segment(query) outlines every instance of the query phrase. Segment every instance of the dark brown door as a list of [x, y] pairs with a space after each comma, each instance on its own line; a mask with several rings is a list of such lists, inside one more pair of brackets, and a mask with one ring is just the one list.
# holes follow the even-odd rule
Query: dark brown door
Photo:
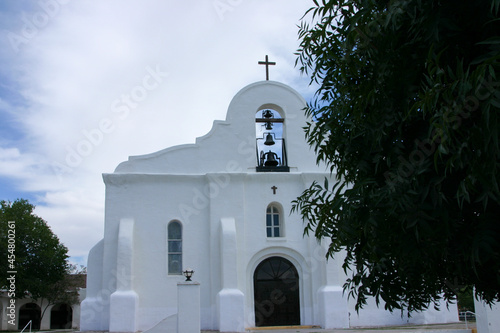
[[271, 326], [300, 325], [299, 277], [296, 269], [292, 263], [286, 259], [279, 257], [271, 257], [262, 261], [257, 267], [254, 273], [254, 288], [255, 318], [256, 326]]

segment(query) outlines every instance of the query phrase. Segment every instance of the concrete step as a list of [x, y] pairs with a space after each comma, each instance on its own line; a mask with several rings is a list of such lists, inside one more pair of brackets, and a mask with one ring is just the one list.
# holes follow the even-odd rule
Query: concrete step
[[475, 323], [468, 323], [467, 328], [465, 323], [453, 323], [451, 324], [419, 325], [398, 326], [384, 327], [364, 327], [344, 329], [340, 329], [326, 330], [314, 327], [305, 327], [301, 326], [289, 327], [276, 327], [254, 328], [247, 330], [247, 333], [421, 333], [478, 333], [475, 329]]

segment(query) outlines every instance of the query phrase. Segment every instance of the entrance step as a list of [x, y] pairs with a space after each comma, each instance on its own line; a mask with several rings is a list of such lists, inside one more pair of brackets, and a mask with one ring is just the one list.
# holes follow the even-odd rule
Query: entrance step
[[320, 326], [311, 325], [307, 326], [291, 325], [289, 326], [274, 326], [260, 327], [256, 327], [248, 328], [245, 330], [250, 331], [257, 331], [270, 330], [268, 331], [275, 330], [297, 330], [312, 329], [317, 328], [319, 330]]
[[246, 333], [329, 333], [476, 333], [475, 324], [469, 323], [468, 327], [463, 323], [450, 323], [452, 324], [418, 325], [399, 326], [381, 327], [362, 327], [343, 329], [332, 329], [328, 330], [322, 329], [317, 326], [289, 326], [267, 327], [262, 327], [248, 328]]

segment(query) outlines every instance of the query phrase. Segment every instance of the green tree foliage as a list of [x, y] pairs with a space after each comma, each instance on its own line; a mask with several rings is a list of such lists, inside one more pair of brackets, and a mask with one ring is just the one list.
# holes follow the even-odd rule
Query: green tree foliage
[[71, 305], [79, 303], [79, 289], [85, 287], [86, 281], [86, 268], [82, 266], [79, 267], [73, 264], [68, 264], [64, 278], [55, 283], [48, 285], [43, 298], [40, 299], [45, 306], [43, 308], [40, 323], [45, 315], [47, 310], [50, 305], [61, 304], [59, 303]]
[[[29, 297], [35, 300], [53, 298], [52, 291], [64, 278], [68, 269], [67, 258], [67, 249], [53, 233], [45, 221], [40, 217], [33, 214], [34, 206], [24, 199], [19, 199], [13, 202], [1, 201], [0, 214], [0, 259], [0, 279], [2, 288], [7, 287], [7, 279], [10, 275], [7, 271], [16, 271], [15, 278], [15, 298]], [[15, 226], [15, 252], [9, 251], [8, 242], [8, 236], [10, 227], [9, 221], [13, 221]], [[15, 254], [15, 260], [7, 261], [8, 256]]]
[[463, 288], [465, 289], [459, 291], [457, 294], [457, 303], [459, 311], [462, 312], [468, 311], [475, 312], [475, 308], [473, 290], [469, 288]]
[[306, 13], [299, 31], [300, 41], [297, 63], [320, 87], [306, 111], [310, 119], [305, 129], [308, 142], [316, 151], [318, 161], [329, 165], [334, 183], [313, 183], [294, 203], [293, 210], [299, 211], [307, 222], [305, 233], [314, 232], [316, 237], [332, 240], [326, 256], [331, 257], [342, 250], [345, 254], [344, 269], [348, 275], [344, 288], [357, 302], [357, 310], [366, 303], [366, 298], [372, 296], [387, 309], [421, 310], [441, 300], [454, 301], [458, 290], [473, 285], [478, 295], [489, 303], [500, 299], [500, 193], [498, 180], [500, 160], [499, 134], [500, 124], [500, 85], [499, 81], [500, 37], [499, 0], [458, 1], [454, 0], [335, 0], [314, 1], [315, 6]]

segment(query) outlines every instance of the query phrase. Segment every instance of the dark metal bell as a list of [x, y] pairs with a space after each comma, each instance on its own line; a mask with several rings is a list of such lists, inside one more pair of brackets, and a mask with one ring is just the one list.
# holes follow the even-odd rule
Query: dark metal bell
[[268, 156], [264, 164], [266, 166], [276, 166], [278, 165], [278, 161], [275, 158], [276, 153], [270, 151], [264, 155]]
[[272, 123], [270, 122], [266, 122], [265, 129], [268, 130], [272, 130], [273, 126], [272, 128]]
[[266, 118], [273, 118], [273, 114], [271, 110], [264, 110], [262, 114], [263, 117]]
[[272, 134], [268, 133], [266, 136], [266, 140], [265, 140], [264, 144], [268, 146], [274, 145], [275, 143], [273, 139]]

